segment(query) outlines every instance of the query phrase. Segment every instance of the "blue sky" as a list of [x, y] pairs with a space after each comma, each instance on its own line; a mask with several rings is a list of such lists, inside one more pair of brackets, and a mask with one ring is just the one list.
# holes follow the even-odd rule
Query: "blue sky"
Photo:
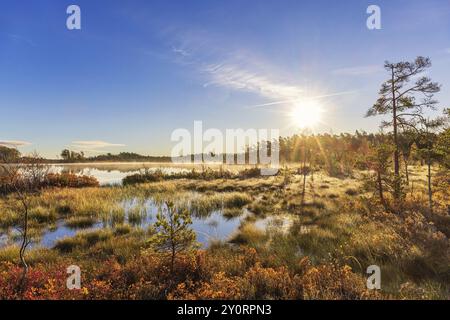
[[[323, 108], [322, 122], [314, 129], [319, 132], [352, 132], [357, 129], [377, 131], [380, 118], [365, 119], [363, 115], [376, 99], [379, 87], [386, 76], [382, 67], [384, 61], [412, 60], [418, 55], [429, 56], [434, 64], [428, 75], [442, 84], [443, 90], [437, 97], [443, 106], [450, 106], [450, 0], [335, 1], [203, 0], [126, 1], [112, 0], [33, 0], [27, 1], [1, 0], [0, 8], [0, 142], [16, 144], [23, 153], [35, 150], [48, 157], [56, 157], [64, 147], [83, 149], [89, 153], [131, 151], [154, 155], [171, 154], [170, 134], [177, 128], [192, 129], [194, 120], [202, 120], [205, 128], [278, 128], [283, 136], [298, 132], [288, 117], [290, 103], [255, 107], [264, 104], [292, 99], [296, 96], [326, 96], [319, 100]], [[381, 7], [382, 30], [368, 30], [366, 26], [366, 9], [371, 3]], [[81, 7], [82, 30], [66, 29], [66, 9], [71, 3]]]

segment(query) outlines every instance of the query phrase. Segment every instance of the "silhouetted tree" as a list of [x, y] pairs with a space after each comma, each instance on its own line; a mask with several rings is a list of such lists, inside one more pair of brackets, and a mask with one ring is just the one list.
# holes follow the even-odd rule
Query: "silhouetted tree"
[[[428, 107], [433, 107], [437, 101], [432, 101], [432, 95], [440, 90], [440, 86], [429, 78], [425, 76], [417, 78], [412, 84], [411, 80], [423, 72], [432, 65], [430, 59], [419, 56], [412, 62], [401, 62], [395, 63], [385, 62], [384, 68], [390, 73], [390, 78], [382, 84], [377, 102], [368, 110], [366, 116], [385, 115], [391, 115], [391, 121], [383, 121], [382, 127], [393, 127], [394, 153], [394, 173], [395, 177], [394, 194], [395, 199], [400, 198], [401, 182], [399, 167], [399, 153], [400, 151], [398, 137], [400, 127], [410, 127], [417, 119], [421, 117], [423, 108]], [[417, 101], [418, 96], [424, 99], [421, 101]]]

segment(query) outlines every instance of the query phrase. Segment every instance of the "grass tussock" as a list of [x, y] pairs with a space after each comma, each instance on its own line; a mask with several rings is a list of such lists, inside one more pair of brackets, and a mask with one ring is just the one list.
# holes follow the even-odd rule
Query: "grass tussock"
[[242, 225], [236, 234], [231, 238], [230, 242], [236, 244], [253, 246], [258, 244], [264, 242], [266, 235], [264, 231], [258, 228], [253, 224], [249, 223], [245, 223], [247, 224]]
[[243, 210], [239, 208], [225, 208], [222, 213], [225, 218], [230, 219], [231, 219], [242, 216], [243, 214]]
[[96, 219], [91, 217], [86, 216], [82, 216], [78, 217], [76, 216], [70, 218], [66, 220], [65, 225], [70, 228], [75, 229], [79, 229], [92, 227], [97, 221]]
[[112, 237], [113, 233], [109, 230], [99, 230], [86, 232], [82, 232], [78, 233], [75, 237], [67, 238], [62, 239], [57, 241], [54, 247], [57, 250], [61, 252], [66, 253], [70, 252], [76, 249], [85, 248], [89, 247], [101, 241], [104, 241]]

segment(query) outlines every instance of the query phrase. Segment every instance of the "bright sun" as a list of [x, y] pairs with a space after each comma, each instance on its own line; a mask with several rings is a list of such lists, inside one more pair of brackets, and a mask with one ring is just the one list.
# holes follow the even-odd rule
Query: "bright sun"
[[321, 105], [317, 101], [313, 100], [299, 100], [295, 105], [291, 111], [290, 115], [294, 125], [300, 128], [312, 128], [320, 122], [321, 118], [322, 110]]

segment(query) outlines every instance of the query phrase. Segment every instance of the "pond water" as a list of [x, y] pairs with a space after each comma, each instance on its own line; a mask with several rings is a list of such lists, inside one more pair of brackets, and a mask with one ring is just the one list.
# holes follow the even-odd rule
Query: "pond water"
[[[120, 184], [125, 176], [139, 172], [143, 169], [152, 170], [161, 170], [166, 173], [181, 172], [194, 169], [201, 170], [202, 166], [189, 164], [153, 163], [102, 163], [84, 164], [52, 164], [50, 170], [57, 173], [68, 172], [79, 175], [90, 175], [98, 179], [101, 185], [107, 185]], [[196, 232], [198, 242], [206, 246], [213, 240], [227, 240], [238, 229], [249, 213], [246, 209], [242, 209], [243, 213], [240, 217], [224, 218], [222, 210], [217, 210], [210, 212], [206, 215], [193, 215], [191, 228]], [[125, 212], [121, 222], [146, 230], [150, 225], [156, 221], [156, 217], [159, 207], [152, 199], [143, 200], [131, 199], [120, 203]], [[77, 229], [67, 226], [64, 220], [59, 221], [44, 231], [40, 237], [29, 246], [40, 246], [51, 248], [59, 240], [66, 237], [73, 237], [80, 231], [91, 231], [106, 228], [114, 228], [114, 216], [96, 222], [90, 227], [82, 229]], [[7, 231], [0, 231], [0, 247], [19, 242], [17, 230], [12, 229]], [[263, 229], [275, 224], [284, 228], [288, 228], [290, 224], [282, 222], [278, 219], [266, 218], [255, 222], [256, 227]], [[239, 166], [231, 166], [228, 170], [241, 170]]]
[[129, 175], [138, 173], [145, 169], [146, 170], [153, 171], [160, 170], [165, 173], [177, 173], [187, 171], [193, 169], [186, 166], [178, 166], [170, 164], [140, 163], [107, 163], [81, 164], [76, 163], [72, 164], [50, 164], [50, 172], [55, 173], [70, 173], [78, 175], [83, 175], [92, 176], [96, 178], [102, 186], [107, 185], [116, 185], [122, 183], [122, 179]]
[[[95, 177], [101, 185], [121, 184], [123, 178], [129, 175], [138, 173], [144, 170], [153, 171], [160, 170], [165, 173], [176, 173], [190, 171], [194, 169], [198, 171], [203, 170], [204, 166], [200, 164], [184, 163], [164, 163], [142, 162], [117, 162], [113, 163], [109, 162], [103, 163], [76, 163], [50, 164], [50, 172], [57, 173], [72, 173], [78, 175], [86, 175]], [[227, 170], [236, 172], [248, 167], [248, 165], [225, 165]], [[216, 170], [220, 169], [224, 165], [215, 163], [205, 165], [209, 168]]]
[[[106, 217], [98, 221], [91, 226], [86, 228], [75, 228], [67, 226], [65, 220], [60, 220], [50, 228], [44, 230], [42, 236], [34, 240], [29, 247], [43, 247], [50, 248], [54, 246], [58, 240], [65, 238], [74, 236], [81, 231], [93, 231], [101, 229], [113, 229], [115, 225], [123, 223], [134, 227], [138, 227], [147, 230], [149, 226], [155, 222], [157, 213], [161, 210], [161, 206], [150, 199], [144, 201], [135, 199], [122, 201], [121, 205], [124, 210], [124, 215], [119, 220], [112, 215]], [[242, 209], [242, 214], [240, 217], [228, 218], [223, 217], [222, 210], [215, 210], [206, 215], [199, 216], [194, 214], [192, 216], [192, 225], [189, 227], [194, 230], [197, 236], [197, 240], [203, 247], [207, 247], [213, 240], [228, 240], [233, 233], [237, 230], [248, 213], [246, 209]], [[0, 247], [20, 243], [17, 230], [11, 230], [7, 233], [0, 234]]]

